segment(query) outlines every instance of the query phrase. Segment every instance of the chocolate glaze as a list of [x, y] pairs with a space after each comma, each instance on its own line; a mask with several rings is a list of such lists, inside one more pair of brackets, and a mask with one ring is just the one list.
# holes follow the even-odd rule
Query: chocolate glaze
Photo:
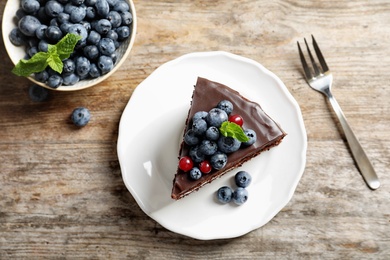
[[[265, 150], [269, 150], [270, 148], [279, 144], [286, 134], [275, 121], [272, 120], [262, 109], [259, 104], [251, 101], [242, 96], [236, 91], [220, 83], [210, 81], [204, 78], [199, 77], [194, 90], [191, 105], [185, 125], [186, 125], [184, 133], [191, 124], [191, 119], [196, 112], [201, 111], [208, 111], [217, 105], [220, 100], [228, 100], [232, 102], [234, 107], [232, 114], [238, 114], [242, 116], [244, 120], [243, 128], [248, 128], [254, 130], [257, 135], [257, 141], [252, 145], [246, 148], [242, 148], [232, 154], [228, 154], [228, 161], [226, 166], [220, 171], [212, 170], [210, 174], [205, 174], [198, 180], [193, 180], [189, 179], [188, 174], [178, 169], [173, 181], [172, 198], [177, 200], [196, 190], [232, 169], [240, 166], [245, 162], [256, 156]], [[189, 148], [183, 141], [179, 153], [179, 158], [188, 154]]]

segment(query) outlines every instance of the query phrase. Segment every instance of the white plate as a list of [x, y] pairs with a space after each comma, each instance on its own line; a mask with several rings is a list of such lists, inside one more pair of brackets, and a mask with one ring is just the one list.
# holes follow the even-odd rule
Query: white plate
[[[240, 236], [262, 226], [272, 219], [290, 200], [303, 173], [306, 160], [307, 137], [299, 106], [279, 78], [255, 61], [225, 52], [203, 52], [188, 54], [162, 65], [141, 83], [134, 92], [124, 111], [119, 125], [118, 154], [124, 183], [144, 212], [167, 229], [194, 238], [203, 240], [229, 238]], [[260, 104], [263, 108], [288, 134], [280, 145], [244, 164], [240, 169], [248, 171], [254, 179], [248, 188], [249, 198], [245, 205], [235, 206], [231, 204], [221, 205], [215, 200], [215, 193], [220, 186], [227, 185], [234, 187], [232, 178], [237, 171], [232, 171], [196, 192], [178, 201], [171, 199], [172, 182], [176, 171], [179, 145], [181, 141], [184, 124], [190, 105], [193, 88], [198, 76], [222, 83], [238, 91], [244, 96]]]

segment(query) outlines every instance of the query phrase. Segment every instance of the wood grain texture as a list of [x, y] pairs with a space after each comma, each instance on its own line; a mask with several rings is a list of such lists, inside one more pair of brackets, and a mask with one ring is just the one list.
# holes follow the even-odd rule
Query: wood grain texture
[[[130, 57], [114, 75], [97, 86], [83, 91], [68, 93], [51, 92], [48, 100], [41, 103], [32, 102], [28, 97], [29, 81], [11, 74], [12, 64], [0, 40], [0, 159], [0, 259], [75, 259], [343, 259], [390, 259], [390, 182], [388, 176], [390, 165], [390, 87], [390, 2], [386, 0], [329, 1], [289, 0], [261, 1], [241, 0], [192, 1], [154, 0], [143, 1], [135, 0], [138, 17], [138, 34]], [[227, 240], [199, 241], [170, 232], [143, 213], [124, 185], [116, 153], [116, 144], [119, 120], [122, 112], [137, 85], [162, 64], [189, 52], [222, 50], [245, 56], [259, 62], [279, 76], [300, 105], [308, 136], [307, 164], [304, 174], [292, 199], [282, 211], [266, 225], [242, 237]], [[303, 79], [295, 43], [314, 34], [334, 75], [334, 93], [352, 127], [372, 161], [383, 185], [376, 191], [369, 190], [358, 172], [328, 103], [322, 95], [310, 89]], [[70, 112], [77, 106], [87, 106], [92, 112], [91, 122], [84, 129], [76, 129], [69, 121]], [[6, 1], [0, 0], [0, 15], [1, 19]]]

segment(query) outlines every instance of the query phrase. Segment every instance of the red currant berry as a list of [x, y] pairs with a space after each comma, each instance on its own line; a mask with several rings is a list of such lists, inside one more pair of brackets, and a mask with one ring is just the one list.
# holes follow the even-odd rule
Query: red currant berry
[[228, 121], [234, 123], [235, 123], [240, 126], [242, 127], [243, 123], [244, 123], [243, 119], [240, 115], [234, 114], [236, 115], [230, 115]]
[[182, 157], [179, 161], [179, 169], [184, 170], [182, 171], [187, 172], [193, 168], [193, 162], [190, 157], [186, 156]]
[[212, 168], [209, 162], [207, 161], [202, 161], [199, 165], [200, 170], [202, 173], [206, 173], [204, 174], [210, 173], [210, 172]]

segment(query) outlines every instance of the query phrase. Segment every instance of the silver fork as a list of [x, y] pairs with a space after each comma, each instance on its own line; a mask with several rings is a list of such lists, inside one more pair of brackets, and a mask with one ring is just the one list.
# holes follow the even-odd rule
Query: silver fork
[[358, 140], [355, 136], [346, 119], [338, 103], [331, 92], [331, 88], [333, 77], [317, 44], [313, 36], [312, 37], [312, 42], [319, 64], [319, 66], [315, 60], [305, 38], [304, 40], [310, 60], [312, 64], [312, 68], [310, 68], [306, 61], [300, 46], [299, 42], [297, 42], [300, 57], [306, 80], [311, 87], [312, 88], [324, 94], [329, 100], [339, 120], [352, 153], [355, 161], [366, 183], [371, 189], [375, 189], [379, 188], [380, 184], [379, 180], [371, 163], [364, 151]]

